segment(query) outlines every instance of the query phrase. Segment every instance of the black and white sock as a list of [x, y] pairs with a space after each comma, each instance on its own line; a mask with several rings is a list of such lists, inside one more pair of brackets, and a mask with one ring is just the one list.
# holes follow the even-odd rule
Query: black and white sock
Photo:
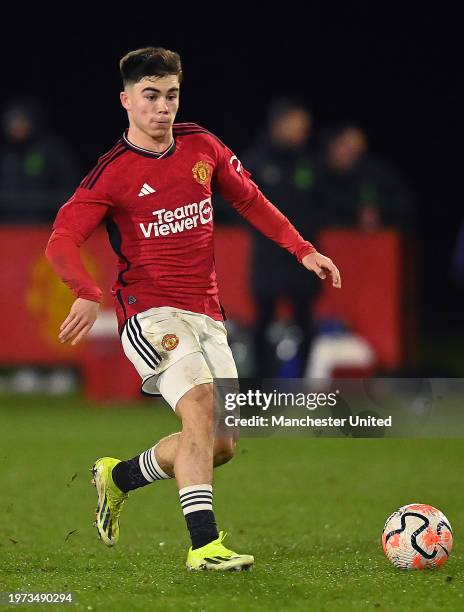
[[127, 492], [147, 485], [157, 480], [173, 478], [161, 469], [156, 459], [155, 452], [155, 446], [131, 459], [119, 463], [113, 468], [112, 475], [114, 482], [122, 491]]
[[212, 486], [208, 484], [199, 484], [185, 487], [179, 490], [179, 496], [182, 508], [190, 534], [192, 542], [192, 549], [200, 548], [205, 545], [218, 538], [217, 526], [212, 508]]

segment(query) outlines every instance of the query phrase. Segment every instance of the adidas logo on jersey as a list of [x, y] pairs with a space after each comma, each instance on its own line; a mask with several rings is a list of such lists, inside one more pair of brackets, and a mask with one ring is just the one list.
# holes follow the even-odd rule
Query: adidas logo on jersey
[[156, 190], [146, 183], [144, 183], [138, 195], [140, 197], [154, 193]]

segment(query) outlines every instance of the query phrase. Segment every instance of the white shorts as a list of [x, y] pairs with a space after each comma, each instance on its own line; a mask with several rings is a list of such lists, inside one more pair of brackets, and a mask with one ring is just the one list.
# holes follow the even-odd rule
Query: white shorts
[[149, 395], [162, 395], [174, 410], [180, 398], [193, 387], [205, 383], [212, 383], [214, 379], [237, 379], [238, 375], [232, 353], [227, 341], [227, 332], [223, 323], [206, 315], [169, 307], [156, 307], [137, 314], [127, 320], [121, 336], [122, 343], [125, 354], [134, 365], [142, 379], [141, 391]]

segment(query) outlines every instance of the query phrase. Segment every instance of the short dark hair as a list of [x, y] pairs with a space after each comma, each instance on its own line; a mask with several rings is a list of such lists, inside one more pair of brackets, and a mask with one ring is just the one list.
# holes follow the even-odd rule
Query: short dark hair
[[178, 53], [161, 47], [147, 47], [129, 52], [120, 60], [119, 66], [124, 85], [136, 83], [145, 77], [153, 76], [157, 76], [161, 77], [169, 75], [177, 75], [180, 83], [182, 79], [182, 70], [180, 57]]

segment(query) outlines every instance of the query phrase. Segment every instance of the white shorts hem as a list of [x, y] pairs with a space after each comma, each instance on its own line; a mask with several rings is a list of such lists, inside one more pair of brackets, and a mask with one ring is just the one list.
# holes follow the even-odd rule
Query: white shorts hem
[[179, 396], [175, 403], [175, 406], [171, 406], [174, 411], [176, 411], [177, 405], [180, 400], [192, 389], [202, 384], [211, 384], [214, 382], [212, 378], [206, 378], [195, 381], [194, 383], [193, 383], [187, 388], [183, 390], [182, 395]]

